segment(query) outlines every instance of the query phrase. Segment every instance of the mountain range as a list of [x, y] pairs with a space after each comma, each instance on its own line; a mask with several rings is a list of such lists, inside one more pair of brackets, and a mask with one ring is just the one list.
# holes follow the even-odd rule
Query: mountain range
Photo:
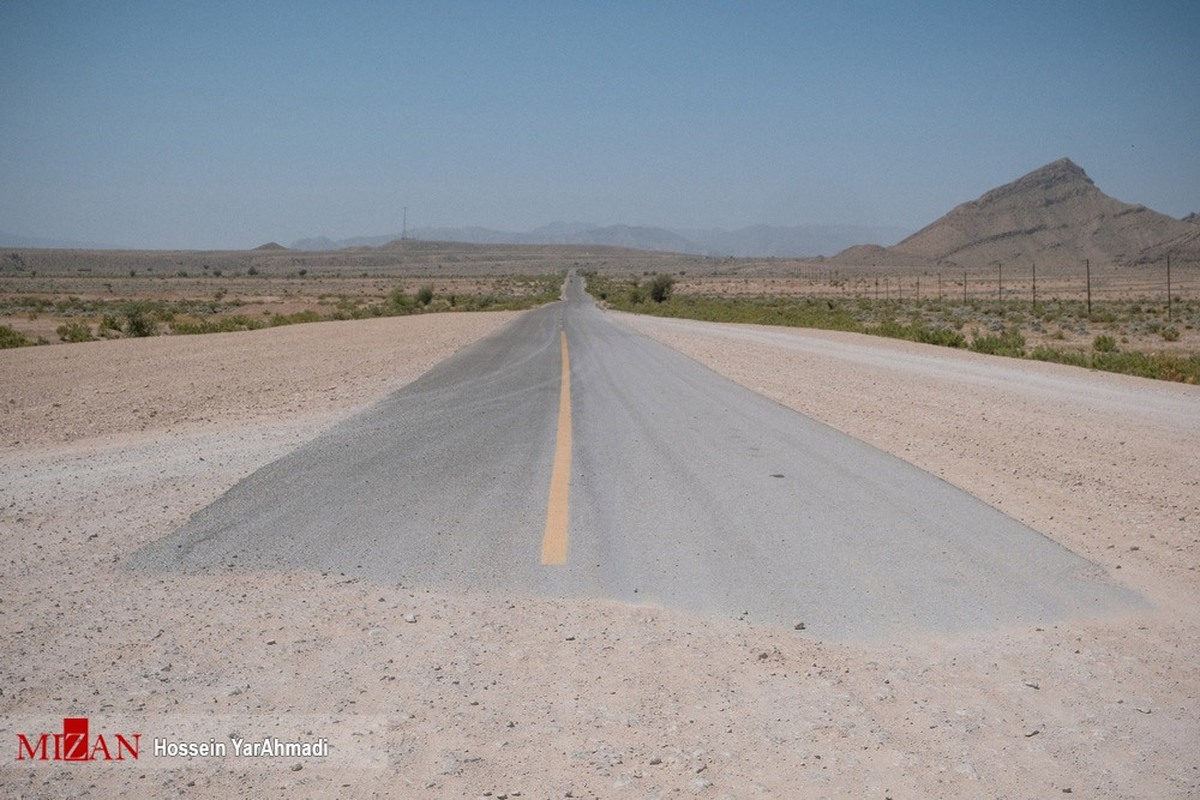
[[[910, 229], [878, 226], [824, 225], [779, 226], [757, 225], [732, 230], [712, 229], [670, 229], [658, 227], [622, 225], [600, 226], [584, 223], [557, 222], [524, 232], [510, 232], [479, 227], [437, 228], [416, 228], [408, 232], [409, 238], [430, 241], [443, 241], [482, 244], [554, 244], [599, 245], [720, 257], [810, 257], [834, 254], [856, 243], [865, 242], [885, 243], [900, 240]], [[324, 237], [302, 239], [293, 243], [291, 248], [299, 250], [334, 250], [348, 247], [379, 246], [400, 238], [401, 234], [334, 240]]]
[[[582, 223], [556, 223], [519, 234], [483, 228], [425, 228], [412, 230], [409, 238], [487, 244], [558, 244], [601, 245], [712, 256], [818, 258], [849, 265], [941, 266], [982, 267], [1001, 263], [1037, 263], [1044, 266], [1077, 265], [1087, 259], [1099, 264], [1137, 264], [1161, 261], [1169, 253], [1176, 263], [1200, 263], [1200, 215], [1193, 213], [1180, 220], [1136, 204], [1125, 203], [1103, 193], [1081, 167], [1064, 157], [956, 207], [937, 220], [888, 247], [880, 242], [894, 241], [905, 233], [895, 228], [823, 225], [781, 226], [756, 225], [735, 230], [701, 230], [619, 225], [601, 227]], [[400, 237], [394, 235], [333, 241], [325, 238], [300, 240], [292, 246], [304, 250], [338, 249], [353, 246], [379, 246]]]
[[1177, 263], [1200, 262], [1200, 221], [1194, 213], [1180, 220], [1137, 205], [1126, 204], [1103, 193], [1077, 164], [1064, 157], [952, 209], [944, 216], [889, 248], [861, 244], [839, 253], [832, 261], [845, 264], [948, 265], [964, 267], [980, 267], [998, 263], [1077, 264], [1087, 259], [1096, 263], [1135, 264], [1160, 260], [1169, 251]]
[[[670, 229], [661, 227], [557, 222], [524, 232], [509, 232], [479, 227], [417, 228], [402, 233], [335, 240], [324, 237], [301, 239], [290, 246], [303, 251], [336, 250], [353, 247], [378, 247], [406, 236], [417, 241], [484, 244], [608, 246], [709, 256], [811, 258], [849, 265], [942, 266], [977, 268], [998, 264], [1035, 263], [1040, 266], [1077, 265], [1086, 259], [1099, 264], [1133, 265], [1163, 261], [1168, 254], [1176, 264], [1200, 264], [1200, 215], [1193, 213], [1179, 220], [1137, 204], [1128, 204], [1104, 194], [1080, 166], [1064, 157], [957, 206], [937, 220], [908, 236], [906, 229], [845, 225], [750, 226], [732, 230], [710, 229]], [[113, 249], [105, 245], [31, 238], [0, 232], [0, 246], [27, 247]]]

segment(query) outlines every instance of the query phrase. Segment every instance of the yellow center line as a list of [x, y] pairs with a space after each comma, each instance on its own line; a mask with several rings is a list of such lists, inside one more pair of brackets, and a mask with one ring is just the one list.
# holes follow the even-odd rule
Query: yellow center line
[[567, 339], [565, 331], [561, 331], [562, 368], [557, 439], [551, 478], [545, 530], [542, 542], [541, 565], [564, 565], [567, 561], [568, 523], [568, 504], [571, 457], [571, 417], [569, 356]]

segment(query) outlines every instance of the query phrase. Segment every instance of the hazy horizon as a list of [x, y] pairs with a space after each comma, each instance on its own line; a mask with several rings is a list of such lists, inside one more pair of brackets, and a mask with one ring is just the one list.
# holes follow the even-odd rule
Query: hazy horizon
[[0, 231], [16, 236], [160, 249], [230, 249], [323, 236], [334, 239], [395, 233], [407, 206], [409, 228], [479, 227], [524, 232], [559, 220], [690, 229], [830, 225], [917, 230], [966, 200], [1061, 157], [1071, 157], [1109, 195], [1177, 217], [1200, 210], [1200, 87], [1200, 8], [1193, 3], [1120, 4], [944, 3], [897, 8], [882, 2], [804, 5], [791, 3], [579, 4], [206, 3], [193, 6], [140, 2], [120, 5], [11, 0], [0, 7]]

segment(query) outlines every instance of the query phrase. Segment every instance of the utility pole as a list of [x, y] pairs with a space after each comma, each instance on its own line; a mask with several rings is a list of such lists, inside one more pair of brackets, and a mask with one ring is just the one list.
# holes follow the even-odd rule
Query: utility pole
[[1002, 301], [1002, 263], [997, 262], [998, 268], [998, 301]]

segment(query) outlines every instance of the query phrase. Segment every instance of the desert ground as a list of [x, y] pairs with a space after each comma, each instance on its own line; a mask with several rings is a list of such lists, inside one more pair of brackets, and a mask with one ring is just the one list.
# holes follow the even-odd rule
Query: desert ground
[[[1059, 263], [995, 265], [965, 269], [951, 265], [845, 264], [823, 259], [723, 258], [580, 246], [468, 245], [407, 240], [383, 247], [311, 252], [275, 248], [232, 252], [60, 250], [18, 249], [0, 253], [0, 322], [33, 342], [59, 344], [63, 324], [84, 325], [96, 339], [122, 335], [101, 325], [105, 315], [119, 319], [132, 302], [159, 318], [160, 333], [185, 325], [239, 318], [266, 324], [275, 316], [307, 314], [326, 319], [365, 316], [372, 306], [385, 305], [394, 291], [412, 295], [423, 287], [435, 293], [431, 310], [447, 310], [481, 298], [500, 303], [538, 292], [538, 282], [567, 268], [635, 279], [663, 273], [674, 277], [676, 294], [720, 297], [823, 298], [870, 308], [856, 315], [877, 322], [883, 316], [903, 321], [920, 318], [939, 326], [950, 325], [966, 335], [1002, 326], [1021, 332], [1031, 350], [1039, 345], [1090, 353], [1095, 336], [1111, 336], [1122, 351], [1184, 355], [1200, 351], [1200, 269], [1194, 261], [1177, 264], [1169, 277], [1163, 264]], [[1083, 312], [1089, 296], [1094, 306], [1091, 315]]]
[[[317, 573], [146, 576], [123, 568], [125, 555], [168, 534], [243, 477], [420, 375], [435, 363], [513, 318], [507, 312], [428, 315], [314, 324], [208, 336], [128, 339], [0, 351], [0, 445], [2, 562], [0, 703], [9, 748], [17, 733], [55, 730], [63, 716], [88, 715], [97, 727], [175, 740], [244, 737], [329, 738], [333, 753], [322, 759], [153, 758], [98, 765], [2, 762], [0, 785], [13, 796], [668, 797], [1190, 797], [1200, 793], [1200, 476], [1200, 388], [847, 334], [707, 324], [613, 314], [623, 324], [653, 336], [737, 382], [939, 475], [1096, 563], [1147, 599], [1146, 610], [1114, 618], [849, 644], [818, 641], [802, 632], [654, 607], [381, 584]], [[1089, 391], [1067, 397], [1052, 388], [1063, 375], [1085, 376]], [[1109, 400], [1131, 390], [1154, 400], [1143, 410]]]

